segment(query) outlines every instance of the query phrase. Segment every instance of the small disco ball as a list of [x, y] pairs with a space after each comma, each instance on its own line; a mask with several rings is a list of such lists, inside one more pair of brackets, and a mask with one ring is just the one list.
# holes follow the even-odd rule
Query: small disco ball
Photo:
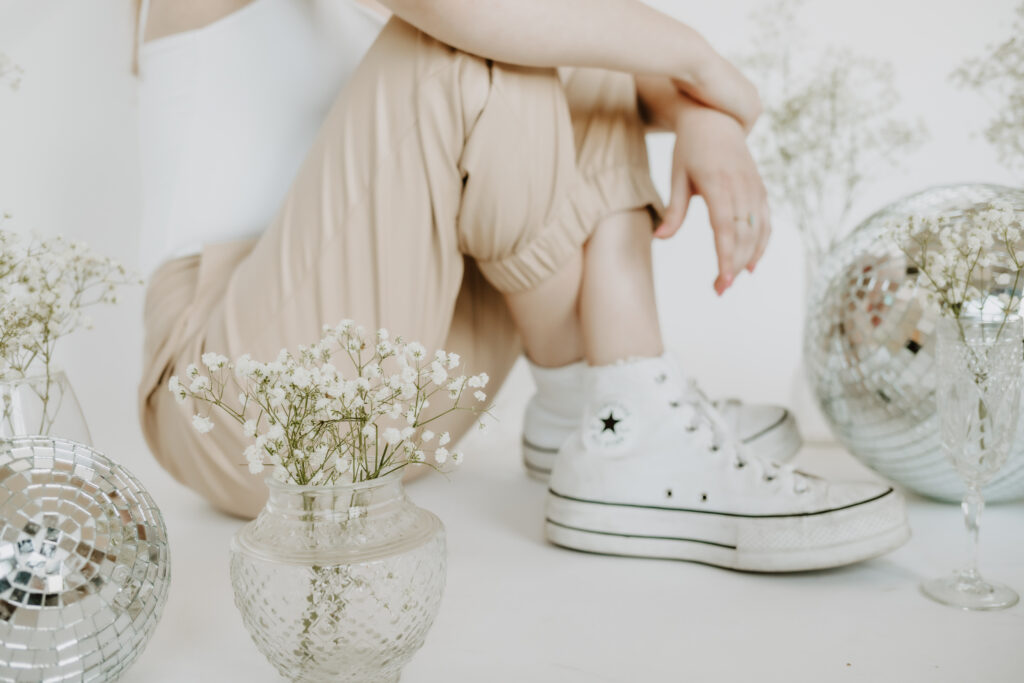
[[[879, 473], [925, 496], [952, 501], [960, 500], [966, 488], [941, 448], [934, 393], [934, 338], [939, 312], [927, 300], [916, 269], [910, 267], [897, 245], [884, 238], [887, 223], [916, 215], [940, 216], [944, 223], [967, 224], [972, 213], [990, 208], [995, 200], [1008, 202], [1024, 215], [1024, 190], [985, 184], [933, 187], [889, 205], [863, 222], [827, 256], [811, 288], [806, 315], [804, 353], [809, 381], [832, 431], [850, 452]], [[1024, 418], [1007, 463], [985, 490], [986, 500], [995, 501], [1024, 498]]]
[[114, 681], [142, 652], [158, 621], [165, 603], [170, 577], [169, 554], [165, 524], [153, 499], [130, 472], [87, 446], [63, 439], [29, 436], [0, 442], [0, 642], [5, 656], [0, 661], [0, 681]]

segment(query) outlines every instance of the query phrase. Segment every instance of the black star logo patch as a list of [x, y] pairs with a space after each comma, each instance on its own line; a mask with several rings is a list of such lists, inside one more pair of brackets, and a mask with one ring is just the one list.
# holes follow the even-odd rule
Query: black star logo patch
[[600, 418], [604, 426], [601, 432], [609, 431], [616, 434], [615, 426], [622, 421], [614, 417], [614, 412], [610, 411], [608, 416], [604, 418]]

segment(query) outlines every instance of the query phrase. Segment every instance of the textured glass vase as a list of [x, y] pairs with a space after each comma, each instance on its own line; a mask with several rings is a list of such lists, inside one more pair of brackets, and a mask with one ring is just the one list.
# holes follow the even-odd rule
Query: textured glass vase
[[1019, 316], [1014, 315], [1004, 319], [986, 321], [975, 319], [939, 319], [936, 353], [936, 394], [943, 450], [966, 485], [962, 508], [970, 542], [969, 560], [966, 566], [949, 577], [931, 580], [922, 584], [922, 590], [930, 597], [943, 603], [968, 609], [994, 609], [1012, 606], [1019, 600], [1013, 589], [983, 579], [977, 568], [979, 517], [983, 508], [982, 487], [994, 478], [1006, 463], [1019, 421], [1021, 388], [1024, 378], [1024, 324]]
[[296, 681], [356, 681], [370, 683], [397, 681], [402, 668], [423, 643], [438, 611], [446, 577], [446, 549], [444, 527], [435, 515], [414, 505], [405, 495], [400, 472], [363, 483], [331, 486], [301, 486], [268, 479], [269, 500], [256, 519], [244, 526], [231, 541], [231, 576], [236, 604], [257, 647], [284, 678]]
[[80, 405], [64, 372], [54, 371], [47, 374], [39, 374], [0, 382], [0, 403], [2, 410], [0, 421], [0, 437], [7, 438], [18, 436], [41, 435], [58, 437], [91, 446], [91, 437]]

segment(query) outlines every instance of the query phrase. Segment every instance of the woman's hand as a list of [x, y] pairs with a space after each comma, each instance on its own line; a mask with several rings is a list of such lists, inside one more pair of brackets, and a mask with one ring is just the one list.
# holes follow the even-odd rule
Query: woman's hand
[[731, 116], [693, 102], [679, 105], [674, 128], [677, 136], [673, 158], [671, 196], [663, 221], [654, 233], [657, 238], [668, 238], [675, 234], [684, 220], [691, 196], [696, 193], [704, 198], [714, 233], [719, 272], [714, 287], [719, 296], [730, 286], [744, 267], [752, 272], [764, 252], [771, 230], [765, 187], [746, 143], [744, 128]]

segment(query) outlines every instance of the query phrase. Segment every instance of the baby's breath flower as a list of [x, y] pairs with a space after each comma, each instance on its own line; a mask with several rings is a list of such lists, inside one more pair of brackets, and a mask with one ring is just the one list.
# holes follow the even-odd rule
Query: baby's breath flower
[[169, 381], [168, 388], [175, 397], [176, 401], [180, 404], [186, 400], [187, 394], [186, 390], [181, 384], [177, 376], [172, 376]]
[[211, 352], [202, 354], [201, 359], [204, 365], [211, 370], [217, 370], [226, 366], [229, 360], [223, 355]]
[[441, 362], [435, 360], [430, 367], [430, 378], [433, 383], [439, 386], [445, 382], [448, 376], [448, 374]]
[[477, 390], [473, 394], [477, 401], [482, 402], [486, 400], [487, 396], [483, 391]]
[[[393, 343], [387, 330], [379, 330], [367, 341], [365, 330], [345, 320], [336, 327], [325, 327], [322, 339], [315, 344], [296, 347], [294, 354], [283, 348], [272, 361], [261, 363], [246, 355], [233, 362], [213, 351], [202, 354], [202, 366], [190, 365], [185, 372], [187, 387], [175, 376], [167, 385], [179, 401], [192, 396], [224, 410], [240, 423], [243, 434], [252, 441], [243, 453], [250, 472], [255, 474], [269, 466], [275, 479], [316, 486], [338, 482], [342, 477], [356, 481], [370, 479], [406, 466], [426, 462], [425, 444], [436, 444], [436, 462], [455, 461], [446, 447], [451, 438], [447, 431], [439, 436], [423, 426], [453, 410], [469, 410], [455, 403], [428, 413], [432, 401], [428, 398], [451, 387], [460, 395], [469, 380], [464, 376], [450, 378], [447, 371], [460, 363], [457, 355], [438, 350], [429, 359], [422, 345], [395, 337]], [[352, 362], [353, 376], [346, 377], [329, 361], [337, 351]], [[227, 404], [223, 398], [229, 381], [240, 389], [236, 403]], [[214, 426], [208, 417], [195, 415], [192, 426], [206, 432]], [[381, 362], [394, 356], [397, 374], [384, 375]], [[377, 422], [385, 417], [393, 422], [386, 426]], [[477, 375], [474, 381], [482, 385], [483, 380]]]
[[193, 416], [192, 423], [195, 430], [200, 433], [204, 434], [210, 432], [214, 426], [213, 422], [207, 417], [197, 414]]
[[397, 428], [389, 427], [384, 430], [383, 437], [384, 441], [389, 445], [394, 446], [402, 440], [401, 432]]
[[451, 454], [451, 460], [453, 464], [457, 466], [462, 464], [464, 457], [462, 451], [453, 451]]
[[199, 394], [210, 389], [211, 387], [211, 383], [209, 378], [205, 376], [196, 376], [189, 388], [189, 392], [195, 394]]
[[425, 348], [417, 342], [411, 342], [406, 347], [406, 354], [412, 359], [418, 361], [422, 360], [426, 354]]

